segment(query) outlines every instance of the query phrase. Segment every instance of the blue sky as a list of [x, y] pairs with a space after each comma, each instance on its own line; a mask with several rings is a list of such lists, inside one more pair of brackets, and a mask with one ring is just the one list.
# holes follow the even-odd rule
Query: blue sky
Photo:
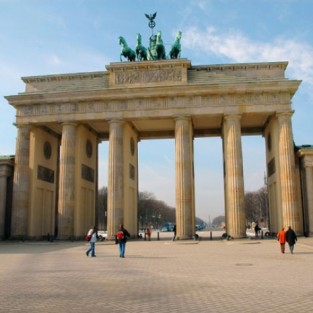
[[[15, 120], [15, 111], [3, 97], [24, 91], [24, 86], [20, 78], [24, 76], [99, 71], [103, 70], [111, 62], [118, 62], [120, 50], [118, 38], [121, 34], [131, 46], [135, 46], [137, 32], [142, 33], [143, 43], [147, 46], [151, 32], [145, 14], [157, 13], [155, 30], [161, 30], [167, 50], [171, 45], [178, 30], [182, 30], [182, 57], [191, 60], [192, 65], [287, 61], [289, 62], [286, 74], [288, 78], [302, 80], [300, 87], [293, 99], [292, 105], [295, 112], [292, 120], [293, 124], [294, 140], [297, 145], [313, 144], [313, 24], [312, 19], [313, 1], [309, 0], [183, 0], [131, 0], [0, 0], [0, 130], [1, 138], [0, 155], [15, 154], [16, 129], [13, 124]], [[195, 139], [196, 215], [206, 220], [224, 214], [223, 176], [222, 171], [222, 140], [218, 138]], [[174, 140], [153, 140], [139, 142], [139, 190], [153, 192], [157, 198], [175, 207], [175, 161]], [[253, 191], [262, 187], [265, 168], [265, 157], [264, 138], [260, 137], [244, 137], [242, 141], [244, 163], [245, 191]], [[100, 186], [107, 184], [107, 142], [100, 145]]]

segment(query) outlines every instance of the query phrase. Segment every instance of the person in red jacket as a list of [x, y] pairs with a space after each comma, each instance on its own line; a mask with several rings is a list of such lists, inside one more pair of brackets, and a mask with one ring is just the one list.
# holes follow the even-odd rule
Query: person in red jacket
[[286, 238], [286, 234], [284, 228], [283, 228], [278, 232], [277, 237], [277, 238], [280, 244], [281, 249], [281, 253], [285, 253], [285, 248]]

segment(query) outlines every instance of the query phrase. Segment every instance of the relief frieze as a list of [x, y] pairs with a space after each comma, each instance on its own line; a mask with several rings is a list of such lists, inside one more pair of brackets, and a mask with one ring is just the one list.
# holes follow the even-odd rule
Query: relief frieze
[[288, 95], [284, 94], [244, 94], [222, 95], [216, 94], [205, 96], [170, 97], [160, 98], [145, 98], [118, 100], [111, 100], [98, 102], [66, 103], [61, 104], [59, 103], [28, 105], [18, 107], [17, 112], [17, 117], [45, 116], [62, 114], [85, 113], [93, 113], [112, 112], [125, 111], [146, 110], [165, 109], [207, 107], [217, 107], [243, 105], [268, 105], [273, 104], [277, 105], [282, 104], [290, 104], [290, 99]]
[[182, 73], [180, 69], [156, 69], [158, 70], [135, 71], [127, 71], [115, 72], [115, 84], [118, 85], [128, 84], [149, 83], [153, 83], [171, 81], [171, 82], [176, 81], [182, 81]]

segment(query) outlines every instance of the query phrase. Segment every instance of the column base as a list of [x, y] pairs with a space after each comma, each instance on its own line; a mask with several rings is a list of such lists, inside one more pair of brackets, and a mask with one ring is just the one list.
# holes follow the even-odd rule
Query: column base
[[180, 236], [176, 236], [175, 240], [195, 240], [195, 235], [182, 235]]

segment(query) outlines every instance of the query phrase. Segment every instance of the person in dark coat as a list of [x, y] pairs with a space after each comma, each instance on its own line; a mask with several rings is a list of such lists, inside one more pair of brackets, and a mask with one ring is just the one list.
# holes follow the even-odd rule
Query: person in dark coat
[[255, 227], [255, 237], [258, 237], [260, 230], [260, 228], [258, 222], [256, 222]]
[[175, 241], [176, 235], [176, 223], [173, 228], [174, 235], [172, 240]]
[[286, 240], [288, 243], [290, 250], [291, 254], [293, 254], [294, 246], [297, 240], [297, 238], [296, 234], [293, 229], [289, 226], [287, 231], [286, 232]]

